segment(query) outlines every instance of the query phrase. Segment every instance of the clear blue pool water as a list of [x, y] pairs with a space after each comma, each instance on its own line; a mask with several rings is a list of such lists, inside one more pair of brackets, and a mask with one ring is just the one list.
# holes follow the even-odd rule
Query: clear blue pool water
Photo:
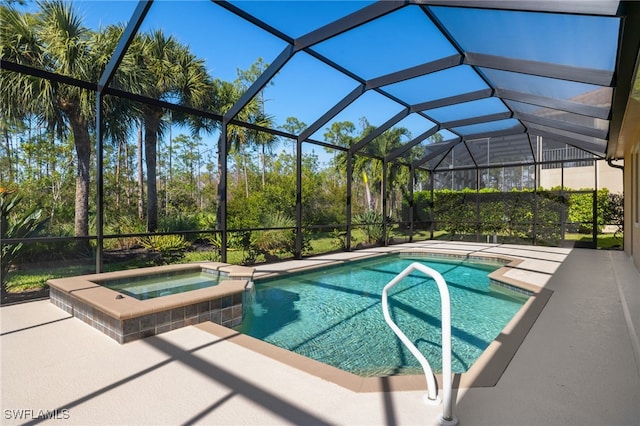
[[[454, 372], [465, 372], [497, 336], [529, 297], [502, 287], [490, 286], [488, 274], [502, 265], [455, 260], [435, 260], [431, 258], [391, 255], [274, 279], [256, 280], [252, 300], [245, 308], [245, 318], [237, 330], [283, 348], [365, 377], [405, 374], [422, 374], [419, 364], [384, 321], [381, 305], [381, 295], [383, 287], [410, 264], [417, 261], [437, 270], [447, 280], [451, 301], [452, 323], [452, 355]], [[417, 272], [408, 277], [389, 292], [390, 311], [394, 320], [425, 356], [435, 373], [441, 370], [440, 298], [437, 286], [433, 280]]]
[[140, 300], [144, 300], [198, 289], [218, 285], [221, 280], [227, 279], [227, 276], [221, 275], [216, 271], [211, 272], [198, 270], [199, 271], [186, 271], [145, 276], [133, 279], [132, 278], [112, 280], [101, 282], [100, 284], [111, 289], [130, 296]]

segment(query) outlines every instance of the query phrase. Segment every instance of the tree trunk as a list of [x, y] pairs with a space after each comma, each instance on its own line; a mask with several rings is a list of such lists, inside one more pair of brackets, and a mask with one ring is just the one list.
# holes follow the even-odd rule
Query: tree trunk
[[130, 162], [129, 155], [129, 146], [128, 142], [125, 142], [124, 147], [125, 151], [124, 156], [124, 169], [125, 167], [124, 175], [126, 176], [125, 183], [125, 188], [126, 202], [127, 206], [131, 206], [131, 192], [132, 194], [131, 185], [131, 171], [129, 165], [130, 165], [129, 160]]
[[217, 154], [218, 168], [218, 174], [219, 172], [216, 199], [216, 229], [221, 230], [223, 227], [222, 201], [225, 196], [226, 189], [224, 183], [225, 180], [222, 175], [224, 163], [223, 162], [227, 159], [222, 155], [223, 149], [223, 138], [221, 134], [218, 139], [218, 150]]
[[122, 141], [118, 141], [117, 147], [116, 160], [115, 183], [115, 203], [116, 209], [119, 209], [120, 201], [120, 196], [121, 190], [120, 186], [121, 177], [120, 179], [121, 171], [121, 167], [122, 145]]
[[[77, 158], [76, 192], [75, 201], [75, 209], [74, 232], [74, 236], [89, 236], [89, 222], [88, 218], [89, 202], [90, 173], [91, 151], [91, 142], [86, 119], [76, 114], [69, 114], [69, 120], [73, 133]], [[88, 240], [80, 243], [81, 247], [89, 247]]]
[[137, 203], [138, 217], [140, 221], [144, 220], [144, 186], [143, 163], [143, 139], [142, 135], [143, 125], [141, 121], [138, 132], [138, 148], [137, 146], [138, 164], [137, 170], [138, 192]]
[[9, 182], [13, 182], [13, 166], [11, 156], [12, 152], [10, 139], [8, 130], [8, 126], [5, 126], [3, 130], [5, 142], [5, 146], [7, 154], [8, 170], [7, 168], [8, 173], [7, 180]]
[[[168, 171], [166, 183], [165, 194], [165, 215], [168, 215], [169, 211], [170, 197], [170, 189], [172, 178], [172, 152], [173, 148], [172, 143], [172, 130], [171, 128], [173, 123], [171, 121], [169, 125], [169, 134], [168, 157]], [[172, 114], [170, 118], [172, 119]]]
[[262, 151], [261, 155], [262, 159], [262, 186], [263, 190], [266, 185], [266, 151], [265, 153], [266, 148], [264, 144], [262, 146]]
[[144, 119], [145, 123], [145, 156], [147, 172], [147, 232], [154, 232], [157, 230], [158, 220], [158, 207], [156, 173], [157, 160], [156, 156], [157, 144], [157, 134], [161, 117], [162, 117], [162, 110], [145, 115]]
[[245, 188], [246, 198], [249, 198], [249, 188], [248, 177], [247, 164], [245, 151], [243, 146], [241, 155], [242, 157], [242, 162], [244, 178]]

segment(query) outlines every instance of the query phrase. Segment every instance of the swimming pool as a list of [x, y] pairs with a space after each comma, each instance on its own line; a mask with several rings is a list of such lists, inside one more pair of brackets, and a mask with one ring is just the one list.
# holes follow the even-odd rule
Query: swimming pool
[[[418, 362], [400, 342], [384, 322], [381, 307], [381, 293], [384, 286], [408, 265], [416, 261], [427, 265], [440, 272], [448, 283], [451, 299], [453, 372], [466, 372], [528, 299], [527, 295], [490, 284], [488, 274], [504, 265], [496, 262], [480, 262], [426, 258], [422, 256], [389, 255], [314, 271], [255, 281], [253, 299], [245, 303], [243, 322], [236, 330], [280, 347], [364, 377], [411, 374], [418, 374], [422, 371]], [[437, 286], [426, 277], [417, 273], [409, 276], [390, 292], [390, 310], [396, 322], [429, 361], [434, 371], [439, 371], [441, 364], [440, 301]]]

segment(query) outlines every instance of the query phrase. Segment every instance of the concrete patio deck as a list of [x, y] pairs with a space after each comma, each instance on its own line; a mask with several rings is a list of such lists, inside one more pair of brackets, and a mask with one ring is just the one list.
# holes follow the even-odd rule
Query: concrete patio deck
[[[1, 424], [184, 424], [266, 425], [271, 424], [296, 424], [393, 425], [436, 424], [443, 407], [425, 405], [422, 391], [356, 393], [235, 344], [199, 328], [191, 326], [124, 345], [119, 344], [44, 300], [0, 308]], [[431, 241], [373, 250], [381, 251], [423, 247], [462, 253], [485, 252], [507, 255], [525, 260], [507, 275], [549, 289], [554, 292], [496, 386], [454, 390], [455, 402], [454, 413], [462, 425], [640, 425], [640, 350], [637, 333], [640, 329], [640, 277], [624, 252]], [[361, 256], [365, 251], [322, 256], [307, 260], [259, 266], [263, 273]]]

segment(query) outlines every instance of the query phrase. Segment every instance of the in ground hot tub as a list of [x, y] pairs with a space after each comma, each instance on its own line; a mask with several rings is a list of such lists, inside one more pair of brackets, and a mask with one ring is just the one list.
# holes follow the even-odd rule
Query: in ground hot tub
[[206, 321], [210, 321], [228, 327], [233, 327], [241, 323], [243, 294], [251, 286], [252, 268], [213, 262], [205, 262], [193, 264], [172, 265], [49, 280], [50, 302], [117, 341], [123, 343]]

